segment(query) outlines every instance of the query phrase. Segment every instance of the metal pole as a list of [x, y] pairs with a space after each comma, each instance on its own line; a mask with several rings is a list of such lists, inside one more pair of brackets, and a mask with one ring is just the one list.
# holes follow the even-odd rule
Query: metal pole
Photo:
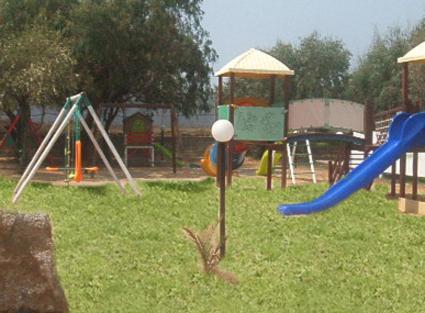
[[222, 259], [225, 255], [226, 249], [226, 239], [225, 218], [225, 214], [226, 210], [225, 203], [225, 194], [226, 184], [225, 180], [226, 176], [225, 165], [225, 143], [218, 142], [218, 160], [217, 169], [219, 172], [219, 179], [220, 201], [219, 221], [220, 223], [220, 256]]
[[35, 154], [26, 168], [19, 181], [18, 182], [17, 186], [15, 187], [14, 194], [15, 194], [25, 178], [33, 167], [36, 161], [37, 160], [44, 149], [47, 143], [50, 139], [59, 124], [62, 119], [64, 114], [65, 114], [67, 104], [65, 104], [65, 106], [60, 111], [58, 116], [51, 127], [40, 145], [37, 150]]
[[19, 187], [14, 195], [12, 202], [15, 203], [19, 198], [25, 188], [30, 181], [31, 180], [42, 163], [65, 128], [69, 119], [71, 119], [73, 114], [77, 108], [77, 104], [74, 104], [62, 122], [45, 149], [37, 160], [27, 176], [23, 181], [20, 187]]
[[124, 173], [131, 187], [136, 194], [136, 195], [141, 196], [141, 192], [139, 191], [138, 187], [121, 158], [114, 146], [108, 135], [101, 122], [93, 108], [92, 105], [87, 105], [87, 107], [94, 120], [102, 135], [118, 163], [121, 169]]
[[[233, 154], [235, 143], [233, 139], [227, 143], [227, 185], [230, 186], [232, 185], [233, 165]], [[236, 82], [234, 73], [232, 73], [230, 79], [230, 94], [229, 115], [229, 121], [234, 125], [235, 106], [234, 106]]]
[[87, 133], [97, 151], [105, 165], [111, 175], [121, 191], [125, 194], [125, 189], [124, 187], [117, 177], [110, 164], [93, 134], [82, 116], [80, 116], [80, 122], [83, 127]]

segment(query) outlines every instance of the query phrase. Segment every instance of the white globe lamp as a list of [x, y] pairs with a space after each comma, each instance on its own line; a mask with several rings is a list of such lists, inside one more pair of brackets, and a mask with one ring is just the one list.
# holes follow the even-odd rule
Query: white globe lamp
[[217, 120], [213, 125], [211, 130], [213, 138], [218, 142], [227, 142], [231, 140], [234, 135], [234, 128], [231, 122], [227, 120]]

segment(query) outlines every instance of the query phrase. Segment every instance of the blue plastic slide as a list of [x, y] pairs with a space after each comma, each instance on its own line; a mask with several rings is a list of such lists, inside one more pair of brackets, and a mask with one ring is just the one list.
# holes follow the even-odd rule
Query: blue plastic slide
[[369, 185], [375, 178], [383, 172], [404, 154], [409, 150], [416, 147], [420, 147], [425, 145], [425, 113], [419, 113], [411, 115], [406, 113], [400, 113], [395, 116], [390, 126], [388, 139], [386, 143], [377, 149], [374, 153], [322, 195], [313, 201], [297, 204], [283, 204], [278, 207], [278, 211], [284, 215], [296, 215], [313, 213], [325, 210], [335, 205], [344, 200], [358, 190]]

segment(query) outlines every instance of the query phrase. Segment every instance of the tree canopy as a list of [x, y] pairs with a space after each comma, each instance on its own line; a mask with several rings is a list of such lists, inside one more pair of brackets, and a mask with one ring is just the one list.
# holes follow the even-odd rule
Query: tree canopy
[[397, 58], [405, 54], [408, 50], [408, 35], [399, 28], [392, 28], [387, 34], [383, 35], [375, 33], [374, 39], [368, 52], [359, 59], [358, 65], [352, 73], [349, 84], [347, 88], [347, 97], [361, 103], [368, 102], [373, 104], [377, 110], [381, 110], [400, 105], [401, 103], [401, 67], [397, 62]]
[[92, 97], [102, 102], [122, 101], [125, 97], [132, 96], [147, 102], [172, 103], [178, 106], [183, 114], [190, 115], [201, 109], [205, 109], [205, 104], [211, 92], [209, 78], [211, 71], [211, 64], [215, 59], [215, 53], [207, 36], [200, 24], [202, 13], [199, 0], [185, 1], [161, 1], [157, 0], [145, 1], [122, 0], [120, 1], [83, 1], [73, 12], [67, 32], [71, 39], [74, 55], [83, 78], [82, 84]]
[[96, 105], [105, 102], [119, 102], [135, 98], [142, 101], [175, 105], [181, 113], [189, 116], [208, 107], [208, 100], [212, 93], [209, 77], [212, 71], [211, 64], [217, 56], [207, 33], [201, 26], [202, 13], [200, 0], [0, 0], [0, 69], [1, 105], [3, 109], [25, 110], [32, 105], [62, 105], [64, 97], [83, 89]]
[[[279, 41], [270, 49], [265, 51], [285, 64], [295, 72], [292, 85], [292, 98], [297, 99], [317, 97], [342, 98], [344, 94], [349, 75], [349, 70], [351, 54], [346, 48], [341, 40], [334, 39], [327, 37], [322, 37], [316, 31], [301, 40], [299, 45], [295, 45]], [[243, 95], [267, 97], [269, 90], [269, 82], [265, 81], [243, 80], [239, 79], [236, 91], [237, 95]], [[277, 101], [281, 100], [282, 90], [282, 84], [277, 84]]]

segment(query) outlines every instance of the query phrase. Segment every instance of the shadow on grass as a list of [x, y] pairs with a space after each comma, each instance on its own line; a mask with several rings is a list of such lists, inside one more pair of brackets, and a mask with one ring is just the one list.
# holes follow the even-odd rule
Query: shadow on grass
[[31, 182], [31, 188], [42, 190], [52, 187], [52, 184], [51, 183], [39, 182]]
[[105, 195], [108, 193], [108, 189], [107, 186], [74, 186], [70, 188], [73, 188], [78, 189], [83, 191], [89, 193], [96, 195]]
[[175, 191], [180, 191], [196, 193], [208, 190], [214, 184], [214, 180], [210, 178], [208, 178], [204, 180], [199, 182], [146, 182], [145, 184], [149, 187], [156, 187], [160, 188], [164, 190]]

